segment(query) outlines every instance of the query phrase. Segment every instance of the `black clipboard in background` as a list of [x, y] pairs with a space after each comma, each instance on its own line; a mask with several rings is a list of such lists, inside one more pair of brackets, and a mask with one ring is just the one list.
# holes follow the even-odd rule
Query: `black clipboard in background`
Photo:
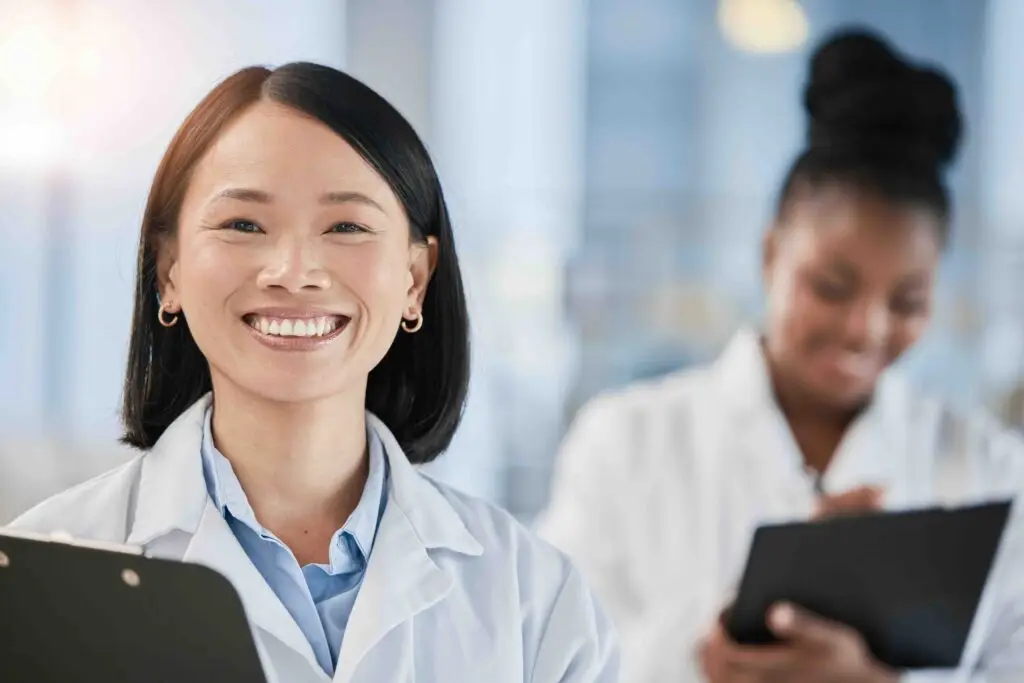
[[823, 521], [761, 526], [755, 533], [737, 598], [725, 619], [726, 630], [738, 643], [763, 644], [776, 642], [764, 620], [770, 605], [784, 600], [856, 629], [878, 660], [896, 669], [957, 668], [1012, 507], [1009, 501], [951, 509], [942, 508], [835, 518]]
[[0, 680], [33, 682], [178, 683], [189, 681], [216, 681], [220, 683], [267, 683], [238, 592], [225, 577], [204, 566], [150, 558], [130, 552], [131, 548], [103, 549], [97, 544], [87, 545], [58, 542], [0, 529]]

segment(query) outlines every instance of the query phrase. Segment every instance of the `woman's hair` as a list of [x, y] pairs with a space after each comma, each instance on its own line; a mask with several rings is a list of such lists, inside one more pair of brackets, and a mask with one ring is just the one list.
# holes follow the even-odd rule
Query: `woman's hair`
[[950, 212], [950, 198], [942, 174], [956, 154], [963, 127], [952, 80], [937, 69], [913, 63], [898, 55], [883, 39], [865, 30], [850, 30], [836, 34], [821, 44], [813, 56], [802, 102], [808, 117], [807, 146], [793, 164], [783, 184], [778, 204], [778, 215], [784, 216], [793, 197], [828, 184], [841, 184], [896, 203], [915, 204], [934, 210], [941, 223], [944, 238]]
[[332, 68], [310, 63], [292, 63], [273, 70], [257, 67], [245, 68], [223, 81], [194, 109], [174, 136], [157, 170], [143, 218], [139, 248], [133, 317], [122, 408], [125, 443], [147, 450], [179, 415], [212, 388], [208, 364], [195, 342], [185, 320], [170, 329], [158, 325], [157, 251], [175, 237], [184, 196], [195, 167], [229, 122], [261, 100], [284, 104], [327, 125], [361, 155], [391, 188], [405, 210], [413, 240], [422, 242], [432, 235], [438, 242], [437, 264], [423, 301], [424, 327], [416, 334], [399, 334], [381, 362], [369, 374], [365, 407], [382, 419], [394, 433], [411, 463], [429, 462], [446, 449], [460, 421], [469, 379], [469, 321], [461, 276], [444, 197], [431, 158], [411, 126], [391, 105], [363, 83]]

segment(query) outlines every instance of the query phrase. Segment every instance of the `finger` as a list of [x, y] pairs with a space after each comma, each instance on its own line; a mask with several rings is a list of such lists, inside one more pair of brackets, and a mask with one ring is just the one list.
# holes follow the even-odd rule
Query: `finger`
[[708, 683], [790, 683], [783, 672], [776, 673], [753, 670], [740, 669], [727, 665], [715, 672], [716, 678], [709, 678]]
[[719, 614], [718, 619], [718, 624], [723, 627], [728, 621], [731, 615], [734, 603], [731, 602], [725, 606]]
[[706, 641], [699, 651], [697, 660], [703, 679], [709, 683], [764, 683], [755, 681], [753, 672], [745, 672], [737, 669], [729, 664], [722, 655], [721, 648], [718, 648]]
[[883, 491], [877, 487], [861, 487], [836, 496], [827, 496], [819, 499], [815, 514], [815, 518], [820, 518], [852, 513], [877, 510], [882, 507], [883, 499]]
[[856, 633], [844, 625], [829, 620], [787, 603], [776, 604], [769, 612], [768, 619], [769, 627], [778, 637], [799, 647], [812, 647], [832, 650], [843, 647], [858, 637]]
[[700, 670], [705, 680], [709, 683], [733, 683], [736, 677], [732, 675], [723, 656], [723, 648], [725, 644], [720, 634], [714, 631], [700, 640], [696, 649], [696, 659]]
[[783, 643], [764, 645], [742, 645], [736, 642], [720, 627], [716, 627], [705, 641], [705, 654], [712, 668], [719, 671], [726, 670], [733, 674], [755, 672], [765, 674], [776, 671], [788, 670], [803, 653], [797, 651], [791, 644]]
[[721, 651], [714, 659], [718, 661], [733, 674], [758, 674], [765, 677], [781, 672], [792, 671], [801, 667], [801, 663], [809, 657], [807, 651], [791, 646], [773, 645], [755, 648], [733, 648]]
[[701, 639], [697, 644], [694, 651], [694, 655], [699, 669], [706, 679], [714, 679], [712, 668], [712, 663], [710, 647], [707, 639]]
[[884, 497], [884, 491], [880, 487], [874, 486], [868, 486], [862, 488], [856, 497], [858, 502], [863, 509], [877, 509], [882, 506]]
[[703, 639], [704, 644], [709, 647], [717, 647], [729, 643], [730, 639], [723, 626], [720, 622], [715, 622], [710, 631]]
[[699, 639], [695, 647], [695, 653], [699, 659], [703, 662], [719, 659], [720, 653], [725, 642], [725, 636], [722, 627], [716, 623], [708, 633]]
[[880, 505], [882, 494], [881, 488], [870, 486], [861, 486], [838, 495], [826, 497], [825, 500], [832, 506], [843, 509], [855, 509]]

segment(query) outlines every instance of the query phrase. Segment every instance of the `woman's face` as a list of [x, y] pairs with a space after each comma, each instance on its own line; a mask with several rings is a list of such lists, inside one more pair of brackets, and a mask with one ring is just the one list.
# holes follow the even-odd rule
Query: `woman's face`
[[920, 337], [931, 317], [934, 281], [941, 251], [936, 214], [926, 209], [894, 204], [838, 187], [823, 188], [793, 201], [783, 222], [768, 234], [765, 252], [765, 280], [768, 297], [766, 345], [773, 372], [816, 402], [838, 410], [851, 410], [870, 398], [880, 374]]
[[416, 317], [436, 259], [436, 241], [423, 244], [411, 241], [407, 217], [392, 190], [348, 143], [320, 122], [277, 103], [261, 102], [246, 111], [227, 127], [195, 169], [183, 201], [176, 238], [160, 247], [160, 275], [162, 299], [181, 307], [196, 343], [210, 364], [215, 388], [226, 381], [270, 400], [291, 402], [316, 399], [352, 390], [364, 392], [368, 373], [386, 354], [404, 317]]

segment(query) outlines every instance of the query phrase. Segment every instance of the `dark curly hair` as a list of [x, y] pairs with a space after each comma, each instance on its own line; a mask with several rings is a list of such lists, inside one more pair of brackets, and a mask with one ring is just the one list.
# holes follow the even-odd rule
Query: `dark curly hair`
[[935, 68], [910, 62], [899, 54], [881, 37], [866, 30], [844, 30], [826, 39], [814, 52], [802, 103], [809, 119], [806, 147], [791, 166], [780, 192], [777, 213], [783, 218], [793, 198], [826, 185], [840, 183], [896, 203], [917, 204], [936, 212], [945, 240], [952, 201], [942, 175], [957, 153], [963, 129], [955, 85], [948, 76]]

